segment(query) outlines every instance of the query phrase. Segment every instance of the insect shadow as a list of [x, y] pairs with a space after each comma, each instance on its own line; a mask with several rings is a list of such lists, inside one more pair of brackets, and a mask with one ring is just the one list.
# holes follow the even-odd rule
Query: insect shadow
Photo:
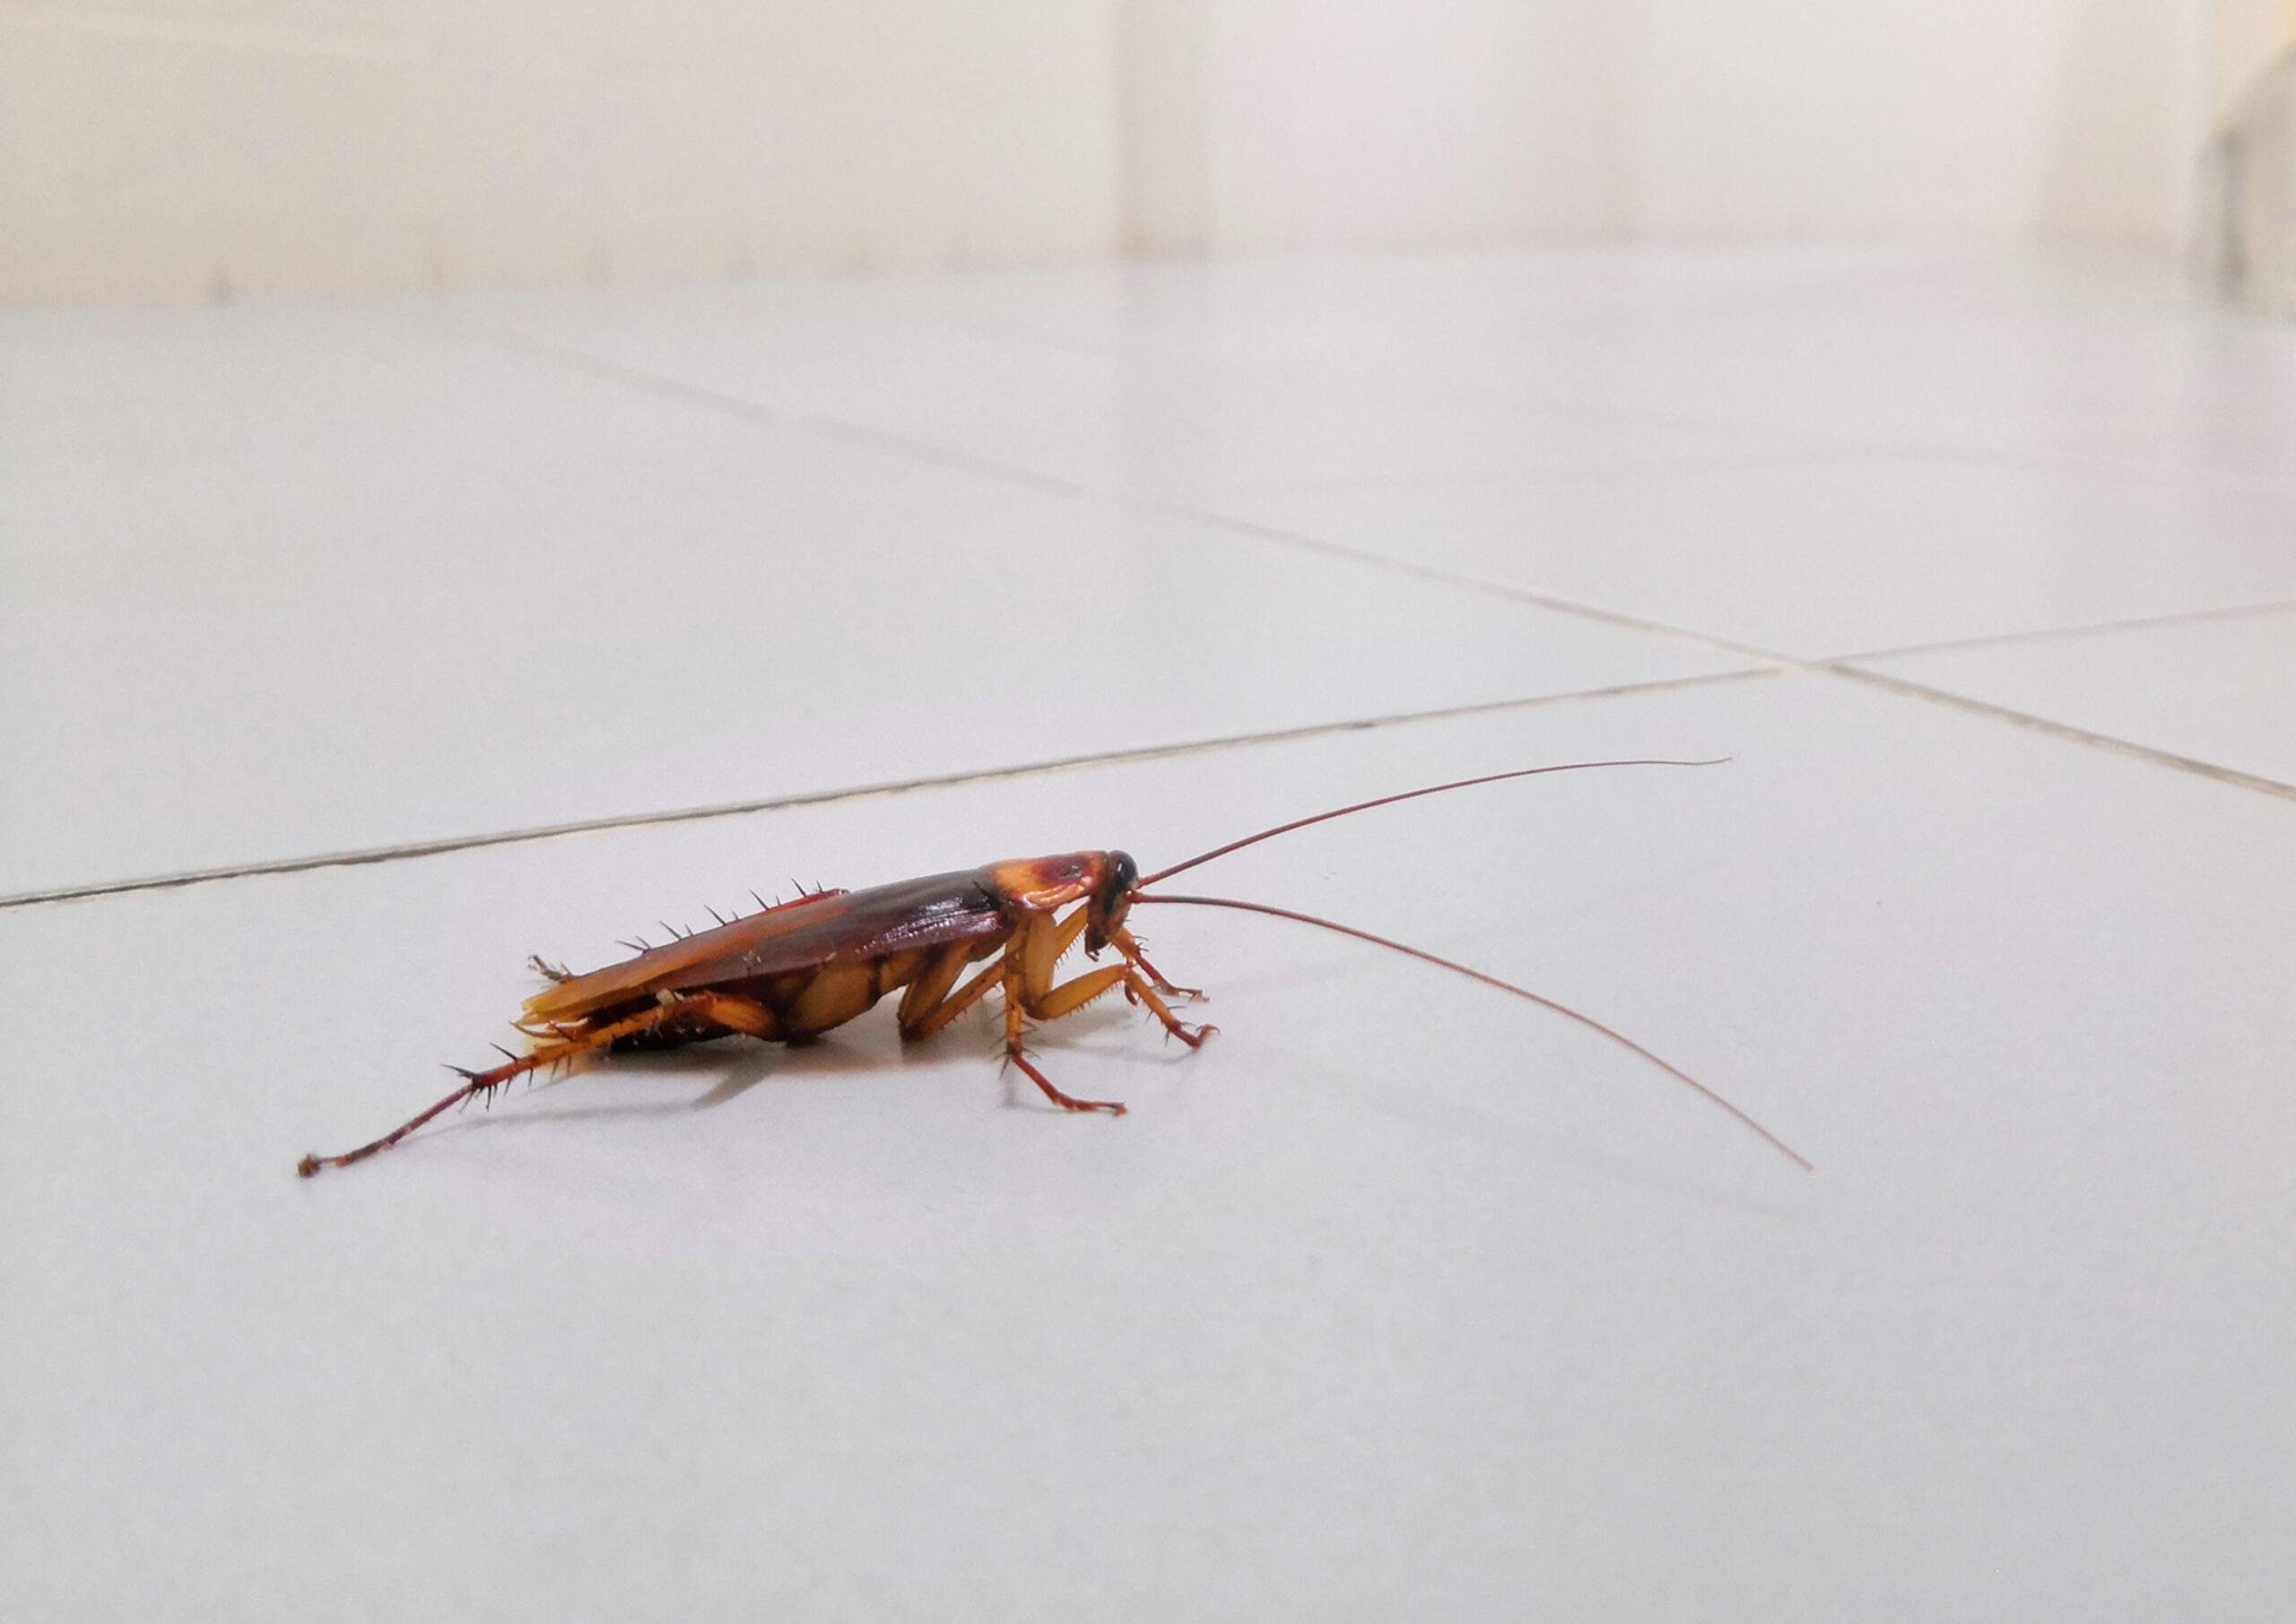
[[[700, 1096], [681, 1101], [558, 1107], [546, 1104], [516, 1113], [468, 1112], [440, 1130], [441, 1135], [526, 1124], [663, 1118], [724, 1107], [766, 1081], [849, 1075], [880, 1078], [888, 1065], [930, 1066], [947, 1064], [945, 1059], [910, 1046], [824, 1038], [772, 1049], [719, 1039], [674, 1049], [616, 1055], [613, 1069], [619, 1077], [673, 1079], [716, 1073], [718, 1081]], [[1132, 1012], [1119, 1003], [1083, 1012], [1063, 1028], [1061, 1048], [1090, 1048], [1076, 1040], [1121, 1033], [1133, 1024]], [[545, 1095], [584, 1073], [584, 1070], [560, 1073], [535, 1083], [531, 1093]], [[1008, 1074], [1004, 1104], [1015, 1109], [1025, 1103]], [[983, 1046], [992, 1052], [1002, 1049], [1002, 1039], [991, 1037]], [[1185, 1051], [1165, 1057], [1173, 1064], [1185, 1058]]]
[[[1382, 796], [1264, 829], [1144, 876], [1127, 852], [1097, 849], [1011, 860], [850, 891], [823, 888], [727, 919], [708, 931], [675, 931], [662, 944], [628, 943], [636, 957], [579, 975], [536, 958], [530, 962], [549, 985], [526, 1000], [514, 1025], [530, 1046], [483, 1071], [454, 1067], [462, 1086], [389, 1133], [340, 1156], [307, 1155], [297, 1166], [300, 1177], [352, 1165], [392, 1147], [439, 1116], [533, 1073], [611, 1054], [700, 1045], [738, 1033], [801, 1050], [779, 1065], [753, 1058], [698, 1103], [637, 1110], [713, 1108], [769, 1074], [882, 1067], [878, 1054], [812, 1046], [898, 991], [897, 1029], [904, 1042], [918, 1042], [950, 1026], [992, 992], [1003, 994], [1004, 1060], [1063, 1111], [1124, 1116], [1122, 1101], [1071, 1098], [1033, 1064], [1030, 1041], [1042, 1023], [1074, 1016], [1118, 989], [1192, 1050], [1218, 1029], [1183, 1022], [1170, 1006], [1203, 997], [1166, 979], [1126, 925], [1135, 906], [1211, 908], [1288, 920], [1412, 958], [1541, 1006], [1636, 1054], [1718, 1107], [1806, 1171], [1812, 1164], [1729, 1100], [1618, 1030], [1544, 995], [1447, 958], [1335, 921], [1244, 899], [1176, 894], [1160, 888], [1166, 881], [1242, 849], [1328, 821], [1480, 785], [1603, 768], [1716, 765], [1645, 759], [1518, 769]], [[1062, 959], [1079, 943], [1091, 960], [1112, 948], [1121, 961], [1059, 979]]]

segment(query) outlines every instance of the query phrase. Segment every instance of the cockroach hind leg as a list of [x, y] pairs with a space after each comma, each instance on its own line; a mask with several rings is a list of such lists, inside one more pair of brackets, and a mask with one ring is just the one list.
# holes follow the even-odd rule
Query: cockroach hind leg
[[[466, 1091], [457, 1108], [465, 1108], [472, 1099], [481, 1099], [490, 1109], [493, 1094], [507, 1080], [485, 1081], [493, 1076], [493, 1072], [482, 1072], [443, 1062], [442, 1067], [464, 1081]], [[496, 1044], [498, 1051], [506, 1054], [515, 1064], [519, 1058]]]
[[1019, 1050], [1007, 1046], [1005, 1056], [1008, 1062], [1022, 1070], [1054, 1104], [1069, 1112], [1100, 1112], [1118, 1116], [1127, 1115], [1126, 1107], [1122, 1102], [1085, 1100], [1072, 1098], [1061, 1090]]
[[307, 1155], [297, 1166], [300, 1176], [309, 1178], [324, 1168], [347, 1167], [396, 1145], [449, 1109], [465, 1106], [473, 1097], [483, 1096], [491, 1103], [492, 1092], [514, 1077], [547, 1065], [570, 1060], [580, 1053], [604, 1048], [623, 1037], [649, 1029], [669, 1019], [676, 1005], [657, 1005], [613, 1023], [590, 1029], [570, 1039], [559, 1050], [517, 1056], [489, 1071], [478, 1072], [449, 1064], [445, 1066], [462, 1081], [456, 1090], [382, 1137], [344, 1155], [326, 1158]]
[[544, 960], [537, 954], [530, 954], [528, 961], [530, 967], [545, 978], [553, 983], [562, 983], [574, 978], [573, 973], [563, 965], [554, 965]]

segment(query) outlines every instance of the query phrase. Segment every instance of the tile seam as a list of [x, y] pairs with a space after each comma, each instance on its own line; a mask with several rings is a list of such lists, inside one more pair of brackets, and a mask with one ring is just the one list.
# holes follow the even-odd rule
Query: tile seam
[[555, 344], [495, 329], [452, 326], [449, 330], [660, 395], [769, 426], [833, 439], [1050, 493], [1104, 503], [1118, 509], [1178, 519], [1343, 560], [1387, 573], [1405, 575], [1616, 625], [1779, 669], [1802, 669], [1804, 662], [1678, 627], [1356, 548], [1163, 499], [1135, 496], [1060, 479], [895, 434], [787, 410]]
[[1838, 677], [2002, 721], [2059, 739], [2280, 798], [2296, 800], [2296, 785], [2210, 762], [2113, 735], [2102, 734], [1969, 696], [1844, 664], [1830, 664], [1813, 668]]
[[1753, 666], [1740, 669], [1301, 725], [890, 781], [686, 808], [624, 814], [462, 836], [22, 892], [0, 898], [0, 914], [48, 905], [343, 867], [369, 866], [495, 847], [740, 817], [786, 810], [1231, 751], [1349, 733], [1733, 682], [1777, 674], [1771, 667]]
[[1843, 664], [1912, 657], [1929, 654], [2082, 638], [2274, 616], [2296, 612], [2296, 597], [2262, 602], [2022, 631], [1994, 634], [1848, 653], [1829, 656], [1821, 664]]
[[[1852, 666], [1847, 661], [1878, 656], [1842, 656], [1808, 661], [1648, 619], [1381, 554], [1166, 500], [1133, 497], [1057, 479], [893, 434], [770, 407], [732, 395], [501, 329], [440, 323], [449, 329], [544, 360], [552, 360], [661, 395], [801, 432], [810, 432], [1050, 492], [1189, 521], [1391, 572], [1405, 574], [1635, 630], [1752, 662], [1772, 671], [1822, 674], [1893, 689], [1902, 694], [2045, 733], [2053, 737], [2274, 795], [2296, 795], [2296, 788], [2255, 775]], [[1836, 454], [1857, 454], [1862, 447], [1842, 446]], [[13, 899], [0, 898], [0, 910]]]

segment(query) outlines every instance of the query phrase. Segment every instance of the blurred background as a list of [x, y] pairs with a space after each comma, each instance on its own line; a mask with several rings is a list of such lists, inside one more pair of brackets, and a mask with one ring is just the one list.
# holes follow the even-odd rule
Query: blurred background
[[[0, 1120], [0, 1619], [599, 1619], [2283, 1620], [2296, 1589], [2296, 0], [0, 0], [0, 986], [22, 1017]], [[1039, 1034], [1048, 1075], [1131, 1116], [1068, 1119], [997, 1070], [991, 1013], [904, 1047], [884, 1006], [814, 1045], [640, 1055], [436, 1124], [340, 1179], [293, 1176], [426, 1107], [539, 985], [527, 954], [589, 970], [732, 907], [1090, 844], [1164, 863], [1320, 809], [1535, 763], [1728, 758], [1727, 769], [1572, 773], [1387, 807], [1233, 854], [1208, 887], [1341, 919], [1550, 995], [1682, 1067], [1818, 1164], [1807, 1176], [1637, 1055], [1467, 981], [1279, 921], [1152, 909], [1158, 962], [1212, 994], [1220, 1038], [1187, 1054], [1112, 997]]]
[[755, 272], [855, 273], [1014, 265], [1098, 256], [1696, 239], [2083, 241], [2185, 252], [2243, 287], [2286, 257], [2289, 0], [5, 0], [0, 25], [0, 300], [39, 303], [701, 278]]

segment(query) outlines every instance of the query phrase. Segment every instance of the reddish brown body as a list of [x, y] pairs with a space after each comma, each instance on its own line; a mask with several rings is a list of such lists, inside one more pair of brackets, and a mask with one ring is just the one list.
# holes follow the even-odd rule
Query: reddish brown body
[[[1055, 1087], [1022, 1052], [1026, 1021], [1055, 1020], [1117, 988], [1150, 1009], [1171, 1033], [1194, 1047], [1214, 1028], [1190, 1028], [1173, 1015], [1163, 997], [1199, 995], [1171, 986], [1148, 962], [1122, 923], [1139, 876], [1131, 858], [1122, 852], [1080, 852], [1005, 862], [856, 891], [823, 890], [642, 951], [633, 958], [578, 977], [541, 967], [554, 984], [526, 1001], [518, 1028], [532, 1039], [532, 1052], [484, 1073], [465, 1073], [465, 1087], [389, 1135], [339, 1158], [304, 1158], [301, 1174], [347, 1164], [387, 1148], [447, 1107], [525, 1073], [601, 1050], [665, 1047], [739, 1034], [778, 1042], [808, 1039], [856, 1018], [897, 990], [900, 1033], [910, 1042], [932, 1036], [995, 987], [1004, 991], [1007, 1057], [1063, 1108], [1124, 1113], [1121, 1103], [1074, 1099]], [[1056, 966], [1081, 934], [1092, 956], [1113, 946], [1123, 962], [1055, 983]], [[990, 958], [997, 960], [960, 988], [966, 968]]]
[[[1170, 985], [1144, 957], [1123, 922], [1136, 901], [1215, 907], [1283, 917], [1391, 949], [1535, 1003], [1605, 1036], [1674, 1075], [1806, 1168], [1809, 1163], [1724, 1098], [1615, 1030], [1540, 994], [1424, 951], [1355, 928], [1259, 903], [1148, 892], [1144, 888], [1232, 851], [1305, 826], [1405, 800], [1497, 781], [1603, 767], [1711, 765], [1639, 760], [1568, 764], [1499, 773], [1382, 797], [1260, 831], [1143, 878], [1127, 853], [1095, 850], [1010, 861], [855, 891], [822, 890], [639, 952], [636, 957], [578, 977], [534, 960], [553, 985], [526, 1001], [518, 1026], [532, 1048], [486, 1072], [460, 1071], [465, 1085], [389, 1134], [340, 1157], [302, 1159], [302, 1176], [357, 1161], [391, 1146], [447, 1109], [526, 1073], [601, 1051], [670, 1046], [738, 1034], [772, 1041], [804, 1041], [854, 1019], [897, 991], [899, 1031], [906, 1041], [929, 1038], [994, 989], [1003, 992], [1005, 1056], [1064, 1109], [1124, 1114], [1121, 1103], [1071, 1099], [1038, 1070], [1022, 1049], [1029, 1021], [1054, 1020], [1119, 987], [1192, 1048], [1216, 1029], [1184, 1025], [1164, 1000], [1202, 995]], [[1121, 962], [1057, 982], [1057, 965], [1081, 935], [1090, 958], [1113, 947]], [[993, 959], [969, 981], [959, 984], [969, 968]]]

